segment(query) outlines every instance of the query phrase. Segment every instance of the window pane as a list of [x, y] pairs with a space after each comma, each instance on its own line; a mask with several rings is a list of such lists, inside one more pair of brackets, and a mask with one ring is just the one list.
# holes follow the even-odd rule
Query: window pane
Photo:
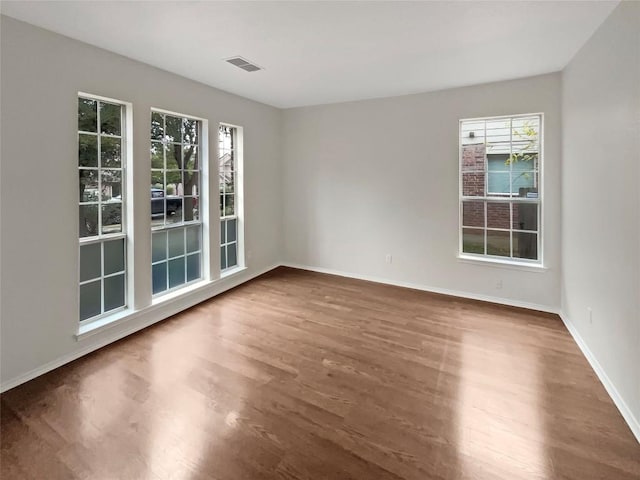
[[484, 171], [485, 167], [485, 147], [482, 143], [478, 145], [467, 145], [462, 148], [462, 171]]
[[185, 283], [185, 257], [179, 257], [168, 262], [169, 274], [169, 288], [173, 288], [180, 285]]
[[80, 320], [84, 320], [100, 314], [101, 312], [101, 283], [100, 280], [86, 284], [80, 286]]
[[168, 231], [168, 252], [169, 258], [174, 257], [185, 254], [184, 228], [177, 228]]
[[481, 227], [485, 227], [485, 202], [481, 201], [463, 201], [463, 226]]
[[220, 256], [220, 266], [221, 270], [223, 270], [227, 268], [226, 254], [226, 247], [224, 246], [221, 247]]
[[480, 229], [472, 229], [464, 228], [463, 231], [463, 252], [466, 253], [484, 254], [484, 230]]
[[186, 145], [183, 150], [183, 160], [184, 164], [183, 168], [190, 170], [196, 170], [199, 168], [198, 163], [198, 147], [193, 145]]
[[200, 258], [201, 258], [200, 254], [196, 254], [187, 256], [187, 282], [200, 278]]
[[229, 195], [225, 195], [225, 215], [227, 216], [231, 215], [235, 215], [234, 197], [233, 193]]
[[227, 246], [227, 268], [238, 265], [237, 264], [237, 243], [232, 243]]
[[166, 199], [166, 224], [181, 223], [183, 220], [182, 211], [183, 213], [183, 198], [172, 196]]
[[98, 167], [98, 158], [97, 137], [94, 135], [79, 134], [79, 166], [84, 167]]
[[79, 205], [79, 234], [80, 238], [98, 235], [98, 204], [93, 204], [89, 205]]
[[121, 135], [121, 106], [102, 102], [100, 102], [100, 112], [101, 132], [104, 134], [117, 135]]
[[200, 227], [198, 226], [196, 227], [190, 227], [186, 229], [187, 253], [194, 252], [200, 250]]
[[121, 139], [117, 138], [103, 137], [101, 139], [101, 168], [122, 168], [121, 155]]
[[227, 221], [227, 242], [235, 242], [237, 238], [237, 221], [236, 219], [232, 219]]
[[105, 312], [124, 306], [125, 302], [125, 277], [123, 273], [122, 275], [117, 275], [110, 277], [104, 279], [104, 306]]
[[153, 295], [163, 291], [167, 289], [167, 263], [161, 263], [152, 266], [152, 287]]
[[169, 170], [178, 170], [182, 168], [182, 148], [180, 144], [171, 143], [167, 146], [166, 151], [166, 168]]
[[152, 234], [152, 262], [156, 262], [164, 260], [167, 258], [167, 232], [158, 232]]
[[82, 282], [101, 277], [101, 243], [92, 243], [94, 244], [84, 245], [80, 247], [80, 281]]
[[78, 128], [80, 131], [93, 132], [97, 132], [97, 102], [94, 100], [79, 98], [78, 101]]
[[490, 228], [510, 229], [510, 220], [511, 216], [510, 211], [510, 203], [503, 203], [487, 202], [487, 226]]
[[484, 196], [485, 184], [485, 174], [482, 172], [475, 173], [462, 173], [463, 187], [463, 196]]
[[169, 141], [174, 142], [180, 143], [182, 141], [181, 139], [182, 119], [168, 115], [166, 115], [166, 134], [169, 138]]
[[198, 190], [199, 186], [199, 178], [198, 171], [183, 171], [184, 185], [184, 196], [198, 196], [199, 192]]
[[124, 238], [115, 240], [104, 242], [104, 275], [108, 275], [125, 270], [125, 259]]
[[514, 232], [514, 248], [513, 257], [536, 260], [538, 259], [537, 250], [537, 234], [533, 233]]
[[534, 171], [522, 172], [514, 172], [512, 174], [512, 180], [514, 196], [527, 197], [528, 192], [537, 192], [538, 178], [538, 173]]
[[102, 211], [102, 234], [117, 233], [122, 231], [121, 225], [122, 219], [122, 206], [120, 202], [103, 204]]
[[538, 227], [538, 204], [533, 204], [513, 203], [513, 228], [519, 230], [529, 230], [536, 231]]
[[120, 170], [113, 170], [101, 169], [102, 193], [102, 201], [109, 201], [113, 199], [120, 201], [121, 197], [122, 175]]
[[151, 139], [158, 140], [164, 140], [164, 116], [161, 114], [156, 112], [152, 112], [151, 119]]
[[509, 183], [510, 179], [510, 175], [509, 172], [490, 172], [488, 176], [488, 195], [494, 195], [492, 194], [503, 195], [510, 195], [510, 187]]
[[98, 169], [93, 170], [79, 169], [79, 177], [80, 181], [79, 186], [80, 193], [79, 198], [80, 202], [98, 202]]
[[164, 160], [164, 153], [165, 149], [163, 144], [160, 142], [153, 142], [152, 140], [150, 149], [151, 159], [151, 168], [156, 169], [165, 169]]
[[511, 256], [510, 249], [510, 232], [497, 231], [487, 230], [487, 254], [492, 255], [509, 257]]
[[184, 118], [183, 120], [184, 138], [184, 143], [197, 144], [198, 142], [198, 123], [196, 120]]
[[220, 240], [221, 244], [225, 244], [226, 242], [226, 221], [224, 220], [222, 220], [220, 224]]

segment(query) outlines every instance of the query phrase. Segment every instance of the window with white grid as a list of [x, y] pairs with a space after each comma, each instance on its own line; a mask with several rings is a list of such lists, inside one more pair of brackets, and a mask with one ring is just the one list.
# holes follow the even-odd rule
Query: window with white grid
[[464, 120], [460, 122], [460, 252], [461, 256], [480, 257], [512, 262], [540, 264], [542, 247], [541, 220], [542, 191], [540, 187], [542, 158], [542, 114], [523, 115]]
[[225, 125], [220, 125], [219, 130], [219, 191], [221, 224], [220, 225], [221, 237], [220, 262], [222, 271], [228, 270], [239, 265], [239, 246], [238, 184], [238, 131], [236, 127]]

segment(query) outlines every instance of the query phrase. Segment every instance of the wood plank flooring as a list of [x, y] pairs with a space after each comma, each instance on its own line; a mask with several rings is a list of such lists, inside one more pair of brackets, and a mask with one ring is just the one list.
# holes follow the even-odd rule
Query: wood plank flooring
[[1, 480], [54, 479], [154, 479], [225, 480], [296, 479], [427, 480], [432, 479], [517, 480], [521, 479], [640, 480], [640, 446], [557, 316], [286, 268], [279, 269], [8, 392], [1, 396]]

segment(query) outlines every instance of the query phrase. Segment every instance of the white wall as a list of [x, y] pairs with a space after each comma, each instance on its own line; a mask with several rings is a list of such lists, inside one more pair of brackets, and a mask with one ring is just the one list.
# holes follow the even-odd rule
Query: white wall
[[[241, 98], [3, 16], [1, 26], [1, 144], [2, 173], [0, 189], [2, 226], [1, 239], [1, 381], [4, 389], [183, 308], [188, 304], [204, 299], [279, 263], [281, 234], [280, 163], [281, 110]], [[217, 126], [220, 121], [244, 126], [245, 199], [247, 270], [233, 279], [220, 281], [178, 302], [169, 303], [160, 308], [148, 308], [151, 294], [149, 210], [149, 127], [151, 106], [209, 119], [210, 159], [216, 169]], [[132, 233], [136, 240], [134, 265], [138, 307], [145, 308], [144, 314], [91, 337], [78, 341], [74, 338], [78, 328], [77, 151], [77, 95], [80, 91], [132, 102], [134, 114], [134, 173], [136, 180], [136, 223]], [[211, 223], [214, 247], [219, 237], [215, 217]], [[215, 189], [213, 215], [217, 215]]]
[[[640, 440], [640, 134], [640, 2], [622, 2], [563, 72], [563, 136], [562, 207], [562, 309], [564, 317], [605, 382], [622, 412]], [[588, 321], [587, 306], [592, 309], [592, 322]]]
[[[284, 250], [286, 263], [343, 272], [350, 275], [485, 298], [495, 298], [508, 303], [527, 305], [554, 311], [559, 306], [560, 220], [560, 150], [561, 146], [560, 73], [524, 79], [408, 96], [285, 110], [283, 122], [284, 202]], [[549, 269], [539, 272], [465, 263], [458, 260], [458, 120], [464, 118], [525, 113], [544, 112], [544, 263]], [[386, 253], [392, 254], [392, 264], [385, 264]], [[503, 289], [496, 289], [497, 280], [502, 280]]]

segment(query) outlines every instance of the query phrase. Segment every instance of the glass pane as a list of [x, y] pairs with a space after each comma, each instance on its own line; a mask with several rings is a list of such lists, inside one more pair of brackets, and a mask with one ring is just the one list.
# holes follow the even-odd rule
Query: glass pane
[[533, 233], [517, 232], [513, 232], [514, 240], [514, 246], [513, 257], [536, 260], [538, 259], [537, 250], [537, 234]]
[[187, 282], [200, 278], [200, 258], [201, 258], [200, 254], [196, 254], [187, 256]]
[[232, 243], [227, 246], [227, 267], [232, 267], [237, 265], [237, 243]]
[[487, 202], [487, 226], [491, 228], [510, 229], [510, 203], [501, 203]]
[[182, 171], [166, 171], [166, 184], [167, 182], [166, 191], [166, 196], [183, 196]]
[[189, 145], [184, 147], [183, 152], [184, 165], [183, 169], [196, 170], [199, 168], [198, 161], [198, 147], [193, 145]]
[[198, 144], [198, 121], [191, 119], [187, 119], [183, 119], [184, 137], [184, 143]]
[[180, 143], [182, 141], [181, 137], [182, 123], [182, 119], [168, 115], [166, 115], [166, 134], [169, 138], [169, 141], [174, 142]]
[[101, 312], [101, 283], [100, 280], [90, 283], [80, 286], [80, 321], [84, 320], [100, 314]]
[[226, 242], [226, 221], [224, 220], [222, 220], [220, 224], [220, 242], [221, 244], [225, 244]]
[[172, 288], [181, 285], [185, 283], [185, 257], [179, 257], [168, 262], [169, 267], [169, 288]]
[[122, 206], [120, 202], [109, 203], [102, 206], [102, 234], [117, 233], [122, 231], [121, 225], [122, 219]]
[[219, 195], [220, 205], [220, 217], [224, 217], [225, 216], [224, 211], [224, 196], [222, 193]]
[[463, 201], [463, 217], [462, 221], [464, 226], [483, 227], [485, 226], [485, 207], [484, 209], [485, 202], [481, 201]]
[[95, 244], [84, 245], [80, 247], [80, 281], [82, 282], [101, 277], [101, 243], [93, 243]]
[[98, 202], [98, 169], [91, 170], [79, 169], [79, 202]]
[[234, 178], [234, 172], [226, 167], [224, 170], [221, 170], [221, 182], [222, 187], [226, 193], [232, 193], [235, 191]]
[[101, 137], [101, 167], [105, 168], [122, 168], [121, 155], [121, 139], [117, 138]]
[[225, 195], [225, 215], [233, 215], [235, 214], [234, 201], [234, 196], [235, 195], [231, 194], [229, 195]]
[[150, 150], [151, 158], [151, 168], [158, 169], [165, 169], [164, 160], [164, 147], [162, 143], [158, 142], [152, 142]]
[[153, 295], [163, 291], [167, 289], [167, 263], [161, 263], [152, 266], [152, 287]]
[[182, 212], [182, 198], [176, 197], [171, 197], [166, 199], [166, 224], [176, 223], [180, 223], [183, 221]]
[[95, 135], [79, 134], [79, 166], [86, 167], [98, 167], [98, 157], [97, 138]]
[[152, 234], [152, 262], [156, 262], [164, 260], [167, 258], [167, 243], [166, 245], [167, 237], [167, 232], [158, 232]]
[[89, 205], [79, 205], [79, 237], [85, 237], [98, 235], [98, 205], [94, 204]]
[[509, 172], [490, 172], [488, 176], [488, 195], [510, 195], [510, 187], [509, 182], [510, 176]]
[[156, 112], [152, 112], [151, 117], [151, 139], [156, 140], [164, 140], [164, 116], [161, 114]]
[[104, 242], [104, 275], [108, 275], [125, 270], [125, 257], [124, 238], [115, 240]]
[[167, 145], [166, 150], [166, 161], [167, 163], [166, 168], [170, 170], [178, 170], [182, 168], [182, 148], [180, 144], [171, 143]]
[[199, 182], [199, 171], [186, 171], [183, 173], [184, 183], [184, 195], [189, 196], [198, 196]]
[[152, 226], [160, 225], [164, 225], [165, 207], [165, 202], [164, 197], [165, 193], [164, 182], [164, 173], [161, 171], [151, 171], [151, 210]]
[[169, 258], [179, 256], [185, 254], [185, 241], [184, 237], [185, 235], [184, 228], [176, 228], [168, 231], [168, 252]]
[[237, 219], [227, 220], [227, 242], [235, 242], [237, 238]]
[[122, 106], [108, 103], [100, 102], [100, 112], [101, 132], [104, 134], [117, 135], [121, 135], [121, 107]]
[[532, 192], [537, 194], [538, 176], [538, 172], [532, 171], [518, 172], [514, 171], [512, 174], [512, 183], [514, 196], [534, 198], [537, 198], [537, 195], [532, 196], [528, 194]]
[[538, 225], [538, 206], [535, 204], [528, 204], [514, 203], [513, 208], [513, 228], [519, 230], [528, 230], [537, 231]]
[[480, 229], [469, 229], [465, 228], [463, 231], [463, 252], [466, 253], [484, 254], [484, 230]]
[[102, 185], [101, 188], [103, 202], [113, 200], [121, 201], [122, 178], [122, 174], [121, 170], [112, 170], [100, 169]]
[[196, 227], [190, 227], [186, 229], [187, 254], [193, 252], [200, 250], [200, 227], [198, 226]]
[[462, 149], [462, 171], [484, 171], [485, 167], [485, 147], [482, 143], [478, 145], [465, 145]]
[[226, 246], [222, 246], [220, 252], [220, 266], [221, 270], [223, 270], [227, 268], [226, 254]]
[[124, 306], [125, 302], [125, 276], [123, 274], [110, 277], [104, 279], [104, 306], [105, 312]]
[[93, 132], [97, 132], [97, 102], [94, 100], [79, 98], [78, 101], [78, 128], [80, 131]]
[[185, 222], [197, 220], [199, 219], [198, 212], [198, 198], [192, 197], [184, 197], [183, 201], [184, 211], [184, 220]]
[[509, 257], [511, 256], [510, 249], [510, 232], [496, 231], [487, 230], [487, 254], [492, 255]]
[[462, 173], [463, 181], [463, 196], [484, 196], [485, 182], [485, 172], [477, 172], [475, 173]]

